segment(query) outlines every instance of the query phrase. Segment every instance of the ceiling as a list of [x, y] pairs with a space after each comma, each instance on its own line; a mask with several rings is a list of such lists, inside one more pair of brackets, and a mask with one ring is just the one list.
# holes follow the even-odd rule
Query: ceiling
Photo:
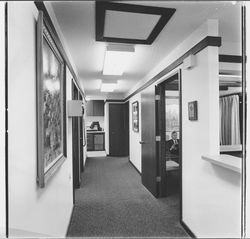
[[[118, 81], [118, 87], [113, 93], [106, 93], [100, 92], [100, 86], [101, 80], [108, 81], [108, 77], [102, 76], [102, 70], [104, 61], [105, 49], [108, 43], [95, 41], [95, 1], [69, 2], [65, 1], [63, 2], [52, 2], [52, 7], [67, 44], [80, 78], [80, 82], [83, 87], [87, 97], [110, 98], [123, 98], [126, 93], [134, 86], [169, 53], [189, 35], [208, 19], [219, 19], [219, 33], [222, 38], [222, 43], [240, 43], [241, 18], [240, 15], [240, 3], [234, 4], [230, 1], [226, 2], [213, 2], [209, 1], [203, 2], [151, 1], [137, 1], [121, 2], [123, 3], [170, 8], [174, 8], [177, 10], [172, 17], [151, 45], [147, 45], [135, 44], [135, 53], [126, 68], [125, 73], [121, 76], [115, 77]], [[144, 27], [142, 32], [138, 32], [139, 26], [138, 27], [139, 20], [134, 24], [137, 30], [131, 32], [137, 36], [144, 37], [148, 30], [155, 21], [154, 17], [148, 19], [148, 28]], [[127, 15], [122, 15], [125, 24], [121, 27], [124, 31], [133, 24], [131, 16], [126, 22]], [[117, 17], [114, 15], [108, 18], [110, 25], [106, 33], [114, 31], [117, 27], [112, 18]], [[122, 31], [116, 31], [116, 34], [122, 34]]]

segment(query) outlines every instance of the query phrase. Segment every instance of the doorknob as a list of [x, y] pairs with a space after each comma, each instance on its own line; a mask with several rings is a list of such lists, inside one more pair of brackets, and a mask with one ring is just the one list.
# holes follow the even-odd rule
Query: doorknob
[[145, 144], [145, 142], [143, 141], [139, 141], [140, 144]]

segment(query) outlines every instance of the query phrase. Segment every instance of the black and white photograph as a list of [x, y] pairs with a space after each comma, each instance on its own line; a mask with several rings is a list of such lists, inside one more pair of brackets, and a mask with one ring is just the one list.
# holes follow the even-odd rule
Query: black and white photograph
[[193, 1], [145, 0], [111, 1], [105, 0], [73, 1], [0, 1], [0, 238], [219, 238], [250, 238], [250, 116], [250, 106], [247, 95], [250, 82], [250, 1]]

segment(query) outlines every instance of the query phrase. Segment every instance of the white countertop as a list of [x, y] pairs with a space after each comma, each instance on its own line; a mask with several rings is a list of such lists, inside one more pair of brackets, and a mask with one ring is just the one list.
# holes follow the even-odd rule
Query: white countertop
[[202, 160], [203, 159], [207, 161], [217, 165], [223, 167], [241, 174], [241, 158], [225, 154], [220, 154], [222, 155], [206, 155], [202, 156]]

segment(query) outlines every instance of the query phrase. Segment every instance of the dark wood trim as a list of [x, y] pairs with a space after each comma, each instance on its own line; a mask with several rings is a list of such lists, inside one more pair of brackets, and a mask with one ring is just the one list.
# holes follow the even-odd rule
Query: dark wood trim
[[238, 55], [228, 55], [220, 54], [219, 57], [219, 62], [234, 63], [242, 63], [242, 56]]
[[141, 173], [135, 166], [132, 162], [132, 161], [129, 160], [131, 159], [128, 160], [129, 162], [133, 167], [139, 174], [141, 177]]
[[108, 99], [104, 101], [106, 102], [104, 103], [108, 102], [106, 103], [117, 103], [115, 102], [121, 103], [125, 103], [124, 99]]
[[183, 192], [182, 177], [182, 171], [183, 173], [182, 166], [182, 144], [182, 129], [183, 131], [182, 122], [182, 71], [180, 68], [178, 73], [179, 85], [179, 145], [180, 143], [179, 152], [179, 179], [180, 187], [179, 185], [180, 195], [180, 215], [181, 223], [183, 220], [183, 206], [182, 208], [183, 201], [183, 197], [182, 190]]
[[246, 85], [246, 60], [247, 62], [246, 55], [246, 7], [243, 5], [241, 8], [241, 19], [242, 49], [242, 81], [242, 112], [243, 116], [242, 131], [243, 132], [242, 137], [242, 160], [241, 181], [241, 232], [241, 237], [244, 238], [246, 234], [246, 191], [247, 193], [246, 186], [246, 179], [247, 175], [246, 168], [246, 130], [247, 126], [246, 122], [247, 116], [246, 112], [247, 108], [247, 101], [246, 96], [247, 98]]
[[[156, 38], [170, 19], [177, 9], [172, 8], [167, 8], [147, 6], [120, 3], [97, 1], [96, 4], [96, 41], [113, 42], [119, 43], [138, 44], [146, 44], [148, 45], [153, 43]], [[160, 15], [160, 18], [146, 39], [137, 39], [125, 38], [105, 37], [104, 34], [105, 12], [107, 10], [127, 12], [147, 14]]]
[[196, 236], [184, 222], [182, 219], [180, 222], [181, 225], [191, 238], [198, 238]]
[[8, 176], [8, 4], [6, 1], [5, 6], [5, 27], [4, 25], [5, 31], [5, 78], [5, 197], [6, 203], [5, 201], [6, 211], [6, 227], [5, 231], [7, 239], [9, 236], [9, 195]]
[[59, 37], [51, 19], [47, 10], [43, 2], [41, 1], [34, 1], [35, 6], [36, 6], [39, 11], [43, 11], [44, 16], [44, 20], [47, 27], [54, 41], [57, 46], [60, 53], [64, 59], [66, 63], [66, 64], [70, 71], [74, 79], [76, 84], [84, 98], [85, 98], [85, 94], [84, 93], [81, 89], [77, 75], [76, 75], [64, 49]]
[[221, 46], [221, 37], [207, 36], [202, 40], [190, 49], [184, 54], [168, 66], [159, 73], [156, 75], [143, 85], [123, 100], [126, 101], [130, 98], [146, 88], [150, 85], [152, 84], [171, 71], [177, 67], [182, 64], [184, 59], [191, 54], [195, 55], [196, 54], [208, 46], [212, 46], [219, 47]]
[[67, 99], [66, 101], [67, 96], [67, 92], [66, 88], [67, 86], [66, 82], [67, 78], [66, 73], [66, 63], [64, 59], [63, 70], [63, 101], [63, 132], [64, 130], [63, 135], [64, 139], [63, 140], [63, 148], [64, 152], [63, 153], [66, 158], [67, 156], [67, 115], [66, 111]]

